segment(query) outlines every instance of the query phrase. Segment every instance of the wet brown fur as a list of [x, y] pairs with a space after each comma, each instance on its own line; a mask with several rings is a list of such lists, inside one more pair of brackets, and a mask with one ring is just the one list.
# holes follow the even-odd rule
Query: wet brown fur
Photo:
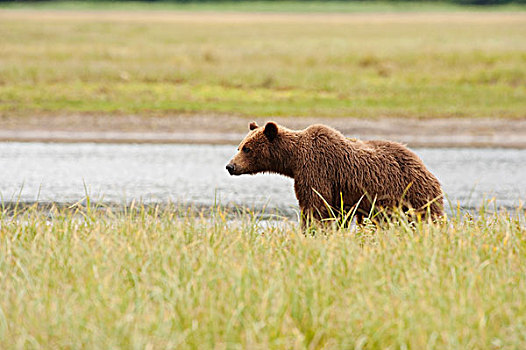
[[232, 175], [251, 174], [265, 172], [276, 173], [293, 178], [296, 196], [303, 215], [317, 219], [329, 218], [330, 213], [323, 199], [332, 207], [338, 209], [342, 207], [341, 198], [343, 198], [343, 207], [349, 209], [359, 203], [359, 219], [368, 214], [374, 202], [375, 208], [388, 208], [400, 207], [406, 210], [411, 208], [423, 214], [429, 212], [433, 218], [443, 214], [442, 190], [438, 181], [426, 168], [418, 156], [401, 144], [387, 141], [363, 141], [347, 138], [336, 130], [324, 125], [313, 125], [301, 131], [290, 130], [269, 121], [264, 127], [259, 127], [254, 123], [250, 123], [250, 132], [240, 144], [237, 153], [228, 165], [234, 166]]

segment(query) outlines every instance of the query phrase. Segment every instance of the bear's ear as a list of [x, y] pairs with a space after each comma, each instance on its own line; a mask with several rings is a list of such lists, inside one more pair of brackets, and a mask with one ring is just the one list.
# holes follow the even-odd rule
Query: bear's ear
[[278, 127], [276, 123], [274, 122], [268, 122], [265, 126], [264, 133], [267, 138], [271, 141], [273, 141], [276, 137], [278, 133]]
[[256, 122], [251, 122], [249, 125], [249, 129], [252, 130], [257, 129], [259, 127]]

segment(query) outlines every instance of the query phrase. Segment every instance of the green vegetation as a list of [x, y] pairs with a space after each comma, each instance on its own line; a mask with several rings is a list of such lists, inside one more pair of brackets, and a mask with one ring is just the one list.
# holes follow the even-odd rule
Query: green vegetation
[[77, 209], [56, 209], [46, 212], [33, 208], [16, 212], [0, 211], [0, 348], [98, 348], [205, 349], [248, 348], [252, 349], [385, 348], [433, 349], [438, 348], [520, 349], [526, 347], [526, 232], [523, 214], [452, 218], [448, 224], [418, 224], [411, 228], [405, 220], [380, 229], [365, 227], [351, 230], [319, 229], [315, 236], [303, 236], [296, 223], [281, 222], [268, 226], [258, 222], [254, 213], [239, 214], [231, 221], [222, 209], [212, 209], [203, 216], [193, 211], [141, 207], [124, 211]]
[[[0, 7], [14, 9], [49, 9], [72, 10], [170, 10], [185, 11], [224, 11], [247, 12], [274, 12], [281, 13], [285, 12], [304, 13], [314, 12], [319, 13], [389, 12], [444, 11], [507, 11], [524, 10], [524, 6], [519, 5], [525, 0], [475, 0], [425, 1], [347, 1], [303, 1], [299, 0], [293, 1], [210, 1], [173, 1], [167, 0], [155, 1], [100, 1], [96, 0], [88, 1], [15, 1], [3, 0], [6, 2], [0, 2]], [[482, 3], [490, 6], [474, 6]]]
[[482, 12], [473, 13], [307, 14], [286, 14], [138, 11], [52, 11], [0, 10], [0, 115], [25, 115], [67, 113], [131, 113], [141, 115], [163, 115], [184, 112], [208, 112], [257, 116], [284, 115], [288, 116], [421, 117], [526, 117], [526, 18], [524, 12], [510, 13]]

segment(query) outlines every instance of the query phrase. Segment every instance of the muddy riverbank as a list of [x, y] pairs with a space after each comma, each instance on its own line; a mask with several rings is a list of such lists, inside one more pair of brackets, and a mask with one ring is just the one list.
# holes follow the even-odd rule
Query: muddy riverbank
[[466, 119], [452, 118], [430, 119], [392, 118], [360, 119], [356, 118], [277, 117], [271, 118], [257, 118], [209, 114], [179, 114], [170, 116], [96, 115], [61, 115], [26, 117], [3, 116], [0, 120], [0, 141], [39, 142], [92, 142], [115, 143], [186, 143], [209, 144], [236, 144], [245, 136], [249, 122], [255, 120], [262, 124], [267, 120], [272, 119], [292, 129], [300, 129], [315, 123], [322, 123], [336, 128], [348, 136], [364, 139], [387, 139], [401, 142], [413, 147], [479, 147], [502, 148], [526, 148], [526, 119]]

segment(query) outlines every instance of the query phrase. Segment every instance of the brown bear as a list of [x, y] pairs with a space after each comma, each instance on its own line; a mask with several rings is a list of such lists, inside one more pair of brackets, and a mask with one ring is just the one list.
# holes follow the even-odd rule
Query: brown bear
[[426, 168], [418, 156], [401, 144], [394, 142], [376, 140], [370, 141], [363, 141], [347, 138], [338, 131], [324, 125], [313, 125], [303, 130], [290, 130], [271, 121], [261, 128], [253, 121], [249, 125], [249, 133], [238, 147], [238, 152], [225, 168], [231, 175], [254, 174], [263, 172], [276, 173], [293, 178], [295, 191], [303, 218], [326, 219], [335, 213], [328, 205], [336, 210], [343, 208], [350, 209], [358, 205], [356, 213], [358, 222], [369, 214], [372, 208], [383, 208], [389, 211], [395, 207], [423, 214], [429, 213], [433, 219], [443, 214], [442, 190], [439, 181]]

